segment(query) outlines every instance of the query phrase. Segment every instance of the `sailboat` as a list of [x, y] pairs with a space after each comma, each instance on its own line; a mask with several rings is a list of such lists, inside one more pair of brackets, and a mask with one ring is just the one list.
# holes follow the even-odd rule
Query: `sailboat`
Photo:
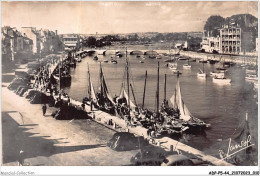
[[182, 98], [180, 85], [179, 80], [179, 76], [177, 76], [177, 82], [174, 94], [173, 95], [170, 99], [170, 100], [173, 105], [173, 109], [174, 107], [175, 111], [179, 112], [179, 119], [184, 121], [183, 122], [182, 124], [183, 126], [187, 126], [189, 127], [189, 131], [193, 132], [203, 130], [211, 125], [207, 124], [201, 120], [193, 116], [192, 115], [187, 107], [184, 102]]
[[[131, 109], [135, 109], [136, 107], [136, 106], [132, 101], [130, 98], [130, 87], [131, 83], [130, 85], [129, 70], [129, 64], [127, 58], [126, 60], [126, 64], [124, 78], [126, 73], [126, 80], [127, 84], [125, 87], [125, 82], [122, 83], [122, 85], [120, 93], [119, 99], [123, 99], [127, 100], [125, 102], [127, 106]], [[125, 89], [125, 88], [127, 85], [127, 93]]]
[[178, 63], [177, 65], [176, 59], [172, 59], [171, 57], [172, 55], [170, 52], [170, 60], [174, 62], [172, 62], [167, 64], [169, 69], [174, 72], [178, 72], [177, 69]]
[[[155, 54], [156, 52], [152, 50], [151, 52], [151, 55], [149, 55], [149, 57], [150, 59], [155, 59], [156, 58], [156, 55]], [[155, 53], [154, 52], [155, 52]]]
[[191, 64], [190, 66], [189, 61], [188, 59], [188, 63], [183, 65], [183, 69], [191, 69]]
[[93, 85], [90, 75], [89, 67], [88, 69], [88, 73], [89, 81], [89, 89], [88, 90], [89, 94], [89, 98], [92, 99], [93, 102], [97, 104], [95, 105], [99, 105], [98, 102], [94, 89]]
[[230, 84], [231, 83], [231, 79], [229, 79], [225, 77], [225, 73], [223, 72], [218, 73], [220, 74], [215, 74], [215, 75], [212, 80], [213, 80], [214, 83], [223, 84]]
[[99, 87], [99, 91], [96, 95], [98, 100], [99, 107], [100, 109], [112, 114], [114, 114], [115, 111], [114, 110], [115, 103], [110, 95], [108, 91], [107, 85], [105, 80], [101, 64], [100, 62], [100, 75], [99, 79], [100, 83]]
[[98, 56], [96, 56], [98, 55], [94, 56], [93, 60], [96, 60], [94, 61], [98, 60]]
[[228, 69], [224, 68], [224, 66], [225, 61], [224, 59], [222, 63], [221, 64], [221, 59], [222, 55], [220, 58], [220, 62], [218, 63], [220, 64], [217, 68], [216, 66], [216, 70], [219, 70], [220, 72], [224, 72]]
[[88, 104], [89, 104], [90, 101], [93, 100], [91, 101], [95, 104], [94, 105], [98, 107], [99, 106], [95, 91], [93, 85], [90, 74], [90, 70], [88, 65], [88, 91], [87, 89], [88, 96], [83, 99], [83, 103]]
[[206, 78], [206, 73], [204, 71], [204, 61], [203, 64], [203, 70], [199, 69], [199, 73], [198, 71], [197, 76], [199, 78]]
[[[116, 114], [122, 118], [128, 118], [124, 120], [126, 120], [130, 122], [132, 117], [136, 116], [134, 114], [138, 112], [139, 110], [137, 106], [137, 102], [135, 96], [132, 84], [130, 82], [129, 67], [129, 63], [127, 57], [127, 49], [126, 51], [126, 62], [125, 71], [123, 76], [123, 80], [120, 92], [119, 97], [116, 97], [115, 100], [117, 104], [116, 110]], [[134, 102], [130, 99], [130, 88], [132, 93], [132, 94]], [[135, 120], [132, 119], [132, 122], [135, 123]], [[124, 79], [125, 81], [126, 79], [126, 85], [125, 83]]]

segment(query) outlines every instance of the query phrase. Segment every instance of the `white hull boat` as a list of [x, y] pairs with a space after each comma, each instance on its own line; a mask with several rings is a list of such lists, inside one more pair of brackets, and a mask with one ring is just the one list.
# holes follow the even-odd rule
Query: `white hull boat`
[[257, 81], [258, 79], [257, 75], [251, 74], [247, 74], [245, 78], [246, 80], [250, 80]]
[[200, 78], [206, 78], [206, 73], [197, 73], [197, 77]]
[[169, 63], [168, 65], [169, 69], [173, 71], [173, 70], [177, 70], [177, 63]]
[[231, 83], [231, 79], [228, 79], [224, 77], [225, 78], [222, 78], [214, 77], [213, 80], [214, 83], [223, 84], [230, 84]]
[[218, 72], [220, 73], [216, 72], [210, 72], [210, 76], [221, 78], [224, 78], [225, 76], [223, 72]]
[[198, 74], [197, 72], [197, 77], [200, 78], [206, 78], [206, 73], [200, 69], [199, 70]]
[[191, 69], [191, 65], [187, 64], [184, 64], [183, 67], [183, 69]]

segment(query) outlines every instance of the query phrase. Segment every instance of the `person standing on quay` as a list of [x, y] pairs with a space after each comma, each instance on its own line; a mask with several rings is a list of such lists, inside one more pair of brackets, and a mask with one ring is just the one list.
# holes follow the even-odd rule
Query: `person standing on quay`
[[45, 103], [42, 107], [43, 115], [44, 117], [47, 109], [47, 108], [46, 104]]
[[23, 166], [24, 165], [24, 161], [25, 155], [24, 157], [24, 152], [22, 149], [19, 153], [18, 160], [18, 166]]

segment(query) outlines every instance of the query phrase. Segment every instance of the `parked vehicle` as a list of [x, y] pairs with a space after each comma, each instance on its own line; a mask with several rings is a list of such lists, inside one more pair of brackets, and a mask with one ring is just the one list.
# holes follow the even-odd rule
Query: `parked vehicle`
[[145, 137], [136, 137], [134, 134], [126, 132], [118, 132], [113, 135], [113, 136], [109, 141], [107, 144], [107, 146], [114, 150], [119, 151], [125, 151], [138, 149], [148, 145], [149, 143], [148, 141], [143, 138]]

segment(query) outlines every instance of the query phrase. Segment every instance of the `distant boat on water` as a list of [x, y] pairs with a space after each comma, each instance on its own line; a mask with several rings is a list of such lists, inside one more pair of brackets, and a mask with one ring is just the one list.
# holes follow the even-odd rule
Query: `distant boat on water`
[[230, 84], [231, 83], [231, 79], [227, 79], [226, 77], [219, 77], [215, 76], [214, 78], [213, 76], [213, 81], [214, 83], [225, 84]]
[[93, 60], [98, 60], [98, 56], [94, 56]]
[[206, 78], [206, 73], [200, 69], [199, 70], [198, 74], [197, 72], [197, 77], [202, 78]]

